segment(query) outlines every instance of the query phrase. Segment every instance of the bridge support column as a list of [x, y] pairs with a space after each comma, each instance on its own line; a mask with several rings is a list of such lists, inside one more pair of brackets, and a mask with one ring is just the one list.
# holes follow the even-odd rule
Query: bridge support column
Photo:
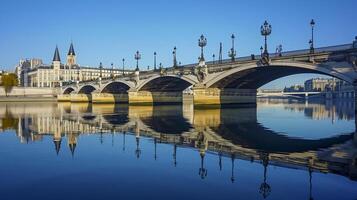
[[183, 98], [182, 91], [174, 92], [160, 92], [140, 91], [129, 91], [128, 94], [129, 104], [145, 105], [160, 104], [181, 104], [183, 100]]
[[240, 104], [256, 104], [256, 97], [257, 91], [254, 89], [229, 89], [209, 88], [193, 88], [193, 97], [194, 105], [219, 105]]
[[67, 102], [68, 100], [68, 103], [71, 99], [71, 95], [69, 94], [58, 94], [57, 97], [57, 101], [62, 102]]
[[92, 100], [92, 94], [71, 94], [70, 97], [70, 101], [73, 102], [91, 102]]
[[126, 93], [113, 94], [111, 93], [92, 93], [92, 102], [95, 103], [128, 103], [128, 94]]

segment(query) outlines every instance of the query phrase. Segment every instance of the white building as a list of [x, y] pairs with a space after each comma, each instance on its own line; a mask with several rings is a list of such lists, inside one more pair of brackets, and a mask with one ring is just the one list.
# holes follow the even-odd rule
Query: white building
[[113, 69], [113, 67], [109, 68], [103, 68], [101, 64], [99, 68], [79, 66], [76, 62], [76, 55], [74, 49], [72, 42], [67, 55], [67, 62], [62, 64], [58, 48], [56, 47], [52, 63], [47, 65], [43, 64], [42, 60], [38, 59], [24, 60], [20, 60], [19, 64], [16, 68], [16, 72], [19, 78], [20, 85], [26, 87], [58, 87], [62, 85], [62, 84], [79, 81], [83, 81], [96, 80], [100, 77], [103, 79], [118, 76], [123, 74], [129, 74], [133, 72], [132, 70]]

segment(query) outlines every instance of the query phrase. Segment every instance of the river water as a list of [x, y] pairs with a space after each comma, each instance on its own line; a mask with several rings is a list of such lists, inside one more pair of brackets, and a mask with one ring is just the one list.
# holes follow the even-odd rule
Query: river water
[[353, 101], [329, 102], [299, 102], [288, 100], [259, 100], [256, 107], [251, 106], [222, 108], [194, 108], [192, 104], [157, 106], [135, 106], [107, 104], [35, 103], [0, 103], [0, 199], [131, 199], [333, 199], [357, 199], [357, 140]]

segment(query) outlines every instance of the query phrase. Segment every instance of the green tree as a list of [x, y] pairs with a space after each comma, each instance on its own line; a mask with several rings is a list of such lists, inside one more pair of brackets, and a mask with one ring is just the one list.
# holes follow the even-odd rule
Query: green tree
[[16, 130], [18, 126], [19, 120], [13, 116], [11, 112], [9, 111], [7, 107], [6, 108], [5, 114], [4, 117], [0, 120], [2, 120], [2, 128], [3, 130], [12, 129]]
[[7, 97], [9, 92], [10, 93], [12, 91], [13, 87], [18, 85], [18, 79], [17, 75], [13, 73], [8, 73], [10, 74], [6, 74], [2, 76], [1, 81], [1, 86], [5, 87], [4, 88], [5, 94]]

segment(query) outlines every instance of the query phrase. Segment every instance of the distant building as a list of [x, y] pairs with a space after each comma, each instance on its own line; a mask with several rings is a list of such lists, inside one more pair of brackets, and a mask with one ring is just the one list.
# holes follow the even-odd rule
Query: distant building
[[[67, 56], [67, 60], [65, 64], [61, 62], [60, 54], [58, 48], [56, 47], [52, 62], [52, 64], [43, 64], [42, 60], [40, 59], [20, 60], [19, 64], [16, 67], [16, 72], [19, 78], [20, 85], [26, 87], [58, 87], [62, 84], [74, 82], [79, 81], [85, 81], [96, 80], [100, 77], [104, 79], [114, 76], [118, 76], [123, 74], [123, 69], [101, 68], [103, 69], [98, 68], [81, 66], [76, 62], [76, 55], [74, 49], [73, 43], [71, 43]], [[124, 74], [132, 73], [132, 70], [125, 70]]]
[[294, 85], [289, 87], [285, 87], [284, 90], [284, 92], [303, 92], [304, 90], [304, 86], [296, 84]]
[[312, 91], [322, 91], [320, 92], [329, 91], [335, 91], [336, 89], [336, 84], [338, 80], [334, 78], [313, 78], [306, 81], [305, 81], [304, 85], [305, 91], [311, 92]]

